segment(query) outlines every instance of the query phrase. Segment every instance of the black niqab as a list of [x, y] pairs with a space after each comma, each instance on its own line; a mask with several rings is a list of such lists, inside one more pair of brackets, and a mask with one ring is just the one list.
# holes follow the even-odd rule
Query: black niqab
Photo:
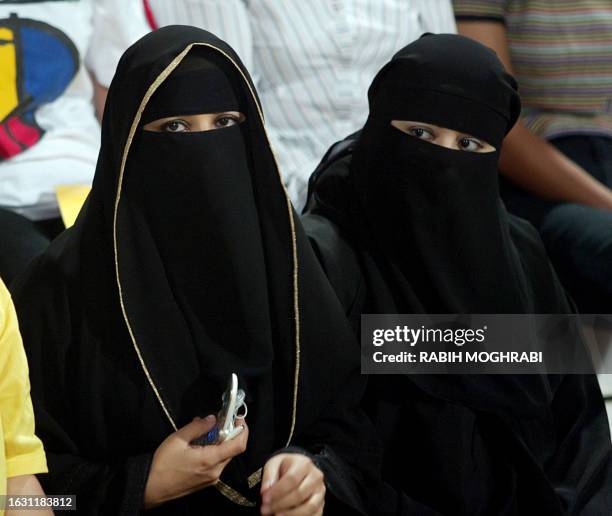
[[485, 153], [465, 152], [444, 148], [405, 134], [390, 124], [391, 120], [406, 120], [434, 124], [479, 137], [499, 149], [504, 134], [512, 127], [521, 109], [515, 81], [506, 73], [492, 51], [465, 38], [439, 35], [424, 37], [401, 51], [379, 73], [370, 89], [370, 115], [356, 147], [350, 174], [360, 201], [355, 216], [360, 217], [361, 241], [372, 248], [387, 274], [386, 280], [396, 303], [412, 311], [435, 313], [517, 313], [530, 312], [523, 282], [523, 272], [518, 255], [511, 241], [508, 218], [499, 198], [497, 171], [499, 151]]

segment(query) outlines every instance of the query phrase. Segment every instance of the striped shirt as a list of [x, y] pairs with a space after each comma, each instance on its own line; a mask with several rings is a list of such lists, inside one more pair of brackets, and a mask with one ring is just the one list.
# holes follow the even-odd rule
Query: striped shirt
[[268, 129], [284, 179], [296, 208], [300, 209], [304, 202], [309, 176], [330, 145], [362, 127], [368, 114], [367, 90], [376, 73], [395, 52], [425, 32], [456, 32], [451, 0], [174, 0], [148, 0], [155, 23], [160, 26], [177, 23], [200, 26], [220, 36], [236, 50], [254, 77], [263, 105]]
[[512, 64], [519, 83], [524, 106], [523, 117], [526, 124], [534, 133], [546, 138], [577, 134], [594, 134], [612, 137], [612, 0], [561, 1], [557, 0], [453, 0], [457, 20], [491, 20], [506, 24]]

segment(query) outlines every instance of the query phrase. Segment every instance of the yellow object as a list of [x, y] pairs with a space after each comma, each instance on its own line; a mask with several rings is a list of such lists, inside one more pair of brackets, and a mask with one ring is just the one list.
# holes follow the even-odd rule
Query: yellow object
[[3, 44], [0, 44], [0, 121], [2, 121], [12, 112], [17, 108], [19, 102], [17, 86], [17, 72], [16, 57], [13, 31], [7, 28], [0, 28], [0, 40]]
[[66, 228], [67, 228], [73, 225], [92, 187], [85, 185], [62, 185], [55, 188], [57, 199], [59, 206], [62, 219]]
[[[4, 284], [0, 281], [0, 495], [6, 494], [7, 478], [48, 472], [46, 459], [42, 443], [35, 435], [34, 413], [30, 396], [30, 387], [27, 362], [20, 334], [16, 314], [10, 296]], [[0, 516], [5, 512], [0, 509]]]

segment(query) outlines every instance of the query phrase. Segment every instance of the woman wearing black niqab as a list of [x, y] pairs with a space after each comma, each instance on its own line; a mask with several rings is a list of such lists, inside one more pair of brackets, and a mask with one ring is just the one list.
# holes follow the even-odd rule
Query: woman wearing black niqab
[[[539, 313], [567, 313], [571, 310], [534, 229], [522, 220], [509, 216], [499, 198], [497, 165], [503, 138], [519, 117], [520, 105], [516, 84], [491, 50], [469, 39], [453, 35], [427, 35], [398, 52], [378, 74], [369, 90], [370, 114], [362, 132], [333, 147], [312, 178], [303, 222], [325, 269], [355, 328], [362, 313], [502, 314]], [[366, 405], [385, 443], [382, 477], [406, 495], [405, 504], [419, 501], [437, 515], [608, 514], [612, 508], [612, 469], [610, 437], [604, 404], [594, 375], [426, 375], [376, 376], [370, 377]], [[436, 131], [448, 128], [459, 134], [454, 147], [431, 144]], [[578, 359], [585, 360], [582, 348], [567, 336]], [[492, 152], [467, 152], [475, 142]]]
[[[110, 88], [103, 122], [101, 151], [91, 193], [74, 227], [64, 233], [12, 288], [29, 360], [38, 431], [46, 447], [50, 474], [42, 479], [48, 493], [76, 494], [78, 510], [85, 514], [138, 514], [148, 504], [154, 514], [257, 514], [262, 475], [269, 494], [292, 474], [298, 484], [283, 483], [303, 514], [319, 514], [323, 495], [319, 489], [309, 500], [300, 498], [324, 472], [327, 509], [337, 514], [368, 514], [363, 500], [364, 484], [376, 465], [376, 450], [358, 406], [363, 390], [352, 333], [286, 196], [264, 128], [260, 105], [249, 75], [232, 49], [209, 33], [190, 27], [166, 27], [141, 39], [123, 55]], [[178, 466], [187, 470], [195, 448], [189, 445], [195, 430], [211, 427], [193, 417], [216, 413], [231, 373], [236, 373], [246, 394], [249, 430], [228, 443], [198, 449], [210, 464], [213, 449], [234, 451], [215, 460], [224, 467], [219, 482], [206, 490], [194, 480], [189, 485], [168, 487], [182, 476], [162, 461], [172, 447], [183, 446], [185, 459]], [[200, 131], [194, 126], [200, 114], [213, 114], [212, 130]], [[279, 451], [291, 457], [281, 465], [270, 466]], [[277, 493], [264, 512], [282, 503]]]

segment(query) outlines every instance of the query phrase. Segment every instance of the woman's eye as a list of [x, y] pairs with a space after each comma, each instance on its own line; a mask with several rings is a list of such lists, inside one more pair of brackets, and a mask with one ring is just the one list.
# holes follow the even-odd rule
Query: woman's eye
[[459, 148], [463, 151], [476, 152], [483, 148], [483, 146], [480, 142], [476, 140], [471, 138], [464, 137], [459, 140]]
[[416, 137], [417, 138], [422, 139], [427, 141], [431, 141], [435, 139], [435, 137], [432, 132], [424, 128], [420, 127], [413, 127], [409, 129], [409, 134]]
[[238, 123], [238, 121], [235, 117], [227, 116], [226, 116], [218, 118], [215, 122], [216, 126], [222, 128], [232, 126]]
[[180, 132], [185, 132], [189, 130], [188, 125], [184, 121], [178, 120], [175, 120], [164, 123], [162, 127], [162, 131], [167, 132], [171, 132], [175, 133]]

